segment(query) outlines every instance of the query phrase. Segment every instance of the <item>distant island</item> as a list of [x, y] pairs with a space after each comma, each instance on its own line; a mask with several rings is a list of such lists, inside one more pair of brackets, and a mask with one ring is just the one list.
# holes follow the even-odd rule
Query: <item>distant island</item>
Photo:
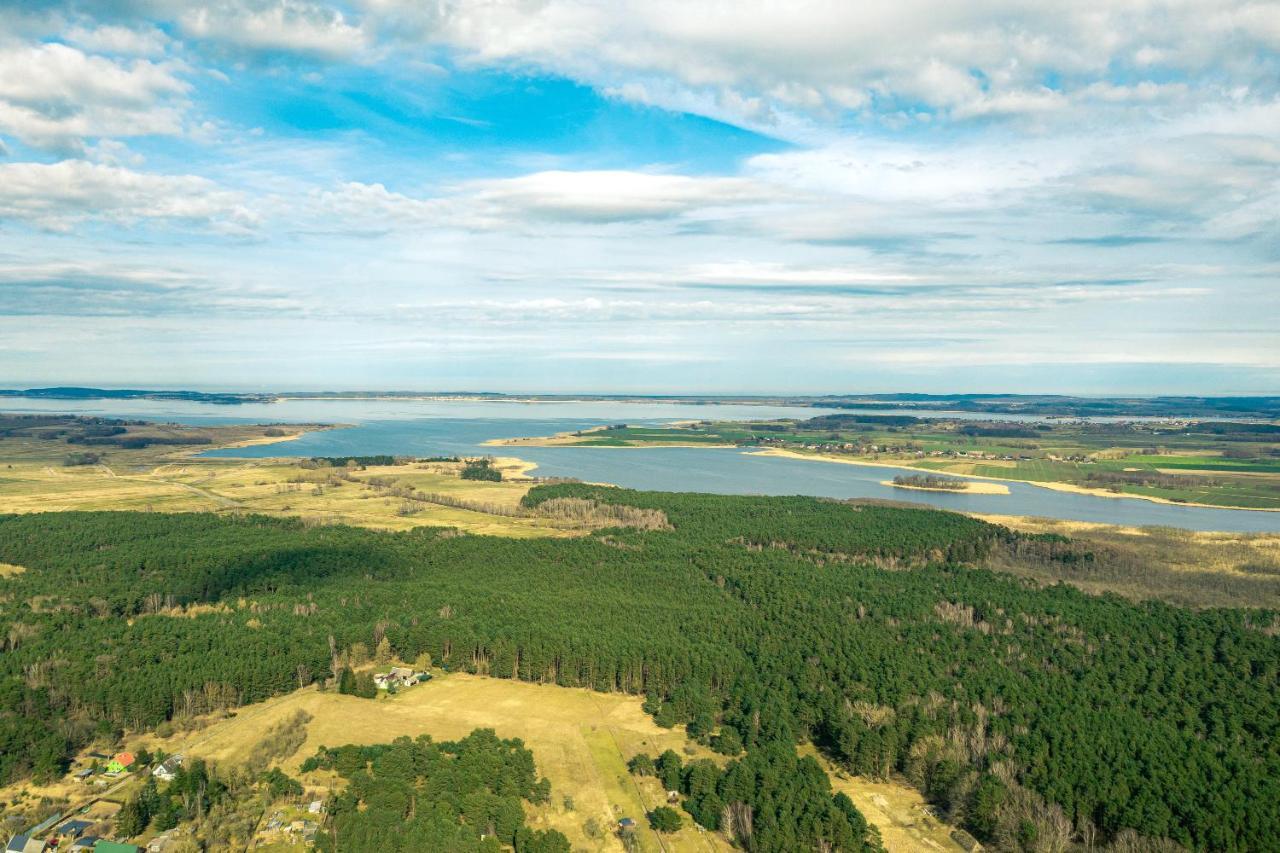
[[212, 392], [177, 390], [107, 389], [84, 387], [55, 387], [20, 389], [0, 389], [0, 397], [20, 397], [67, 400], [114, 399], [140, 399], [182, 401], [226, 405], [233, 405], [247, 403], [276, 402], [281, 398], [272, 394]]

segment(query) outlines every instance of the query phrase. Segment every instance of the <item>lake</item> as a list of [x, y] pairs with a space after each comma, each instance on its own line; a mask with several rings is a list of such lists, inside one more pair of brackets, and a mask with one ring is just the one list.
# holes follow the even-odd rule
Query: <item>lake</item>
[[94, 400], [76, 401], [12, 398], [0, 401], [0, 411], [51, 411], [171, 421], [190, 424], [308, 422], [352, 424], [349, 428], [310, 433], [293, 442], [209, 451], [204, 456], [223, 458], [260, 458], [276, 456], [409, 455], [516, 455], [537, 464], [535, 476], [570, 477], [640, 489], [738, 494], [809, 495], [837, 498], [873, 498], [909, 501], [957, 511], [1038, 516], [1129, 525], [1158, 525], [1200, 530], [1280, 532], [1280, 512], [1212, 509], [1060, 492], [1024, 483], [1008, 482], [1008, 496], [909, 491], [880, 485], [908, 468], [872, 467], [754, 455], [741, 449], [675, 448], [484, 447], [488, 439], [543, 435], [610, 423], [655, 424], [691, 419], [735, 420], [817, 416], [832, 410], [803, 407], [621, 402], [575, 402], [537, 403], [420, 400], [300, 400], [233, 406], [150, 400]]

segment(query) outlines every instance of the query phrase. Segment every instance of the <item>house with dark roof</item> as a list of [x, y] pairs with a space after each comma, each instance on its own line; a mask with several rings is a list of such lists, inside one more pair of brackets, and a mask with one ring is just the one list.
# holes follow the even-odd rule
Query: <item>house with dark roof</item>
[[167, 781], [173, 779], [176, 775], [183, 762], [183, 756], [180, 754], [175, 754], [154, 768], [152, 772], [155, 777], [163, 781]]
[[42, 839], [33, 838], [30, 834], [14, 835], [6, 847], [6, 853], [41, 853], [45, 848], [45, 843]]

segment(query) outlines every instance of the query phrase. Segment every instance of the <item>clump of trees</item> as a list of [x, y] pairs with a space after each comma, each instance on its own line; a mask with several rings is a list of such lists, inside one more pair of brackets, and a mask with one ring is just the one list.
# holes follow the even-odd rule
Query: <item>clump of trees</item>
[[[830, 780], [813, 757], [800, 757], [790, 744], [775, 744], [749, 753], [745, 758], [730, 762], [723, 770], [706, 758], [686, 764], [670, 749], [655, 760], [641, 753], [628, 764], [634, 774], [657, 775], [668, 789], [684, 794], [683, 807], [696, 823], [709, 830], [718, 830], [745, 850], [799, 850], [882, 851], [879, 835], [843, 793], [832, 794]], [[651, 826], [660, 832], [679, 831], [682, 821], [677, 811], [665, 806], [648, 813]]]
[[929, 474], [927, 475], [899, 475], [894, 477], [892, 481], [894, 485], [915, 488], [963, 491], [969, 486], [965, 480]]
[[494, 466], [493, 460], [487, 458], [467, 459], [460, 473], [461, 479], [498, 482], [502, 481], [502, 475], [500, 470]]
[[349, 783], [330, 803], [330, 824], [317, 840], [317, 849], [411, 851], [428, 850], [491, 851], [507, 845], [518, 853], [570, 853], [569, 841], [557, 830], [538, 831], [526, 826], [522, 802], [547, 803], [551, 788], [545, 779], [538, 779], [532, 753], [517, 739], [499, 739], [492, 729], [477, 729], [461, 741], [436, 743], [426, 734], [414, 740], [402, 736], [390, 744], [325, 748], [302, 764], [303, 773], [318, 769], [334, 770]]
[[338, 693], [372, 699], [377, 697], [378, 690], [372, 674], [366, 672], [357, 674], [349, 667], [343, 667], [340, 672], [338, 678]]
[[87, 451], [67, 454], [62, 465], [69, 467], [97, 465], [103, 460], [103, 454]]

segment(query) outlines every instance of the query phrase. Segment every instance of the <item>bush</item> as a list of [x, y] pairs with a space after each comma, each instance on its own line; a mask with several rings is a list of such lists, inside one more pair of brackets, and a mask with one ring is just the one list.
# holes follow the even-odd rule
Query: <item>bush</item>
[[646, 754], [637, 754], [628, 763], [628, 768], [633, 775], [640, 776], [653, 776], [656, 772], [656, 768], [654, 762], [651, 757]]
[[671, 833], [679, 831], [683, 822], [678, 812], [667, 806], [661, 806], [648, 813], [649, 825], [658, 832]]

